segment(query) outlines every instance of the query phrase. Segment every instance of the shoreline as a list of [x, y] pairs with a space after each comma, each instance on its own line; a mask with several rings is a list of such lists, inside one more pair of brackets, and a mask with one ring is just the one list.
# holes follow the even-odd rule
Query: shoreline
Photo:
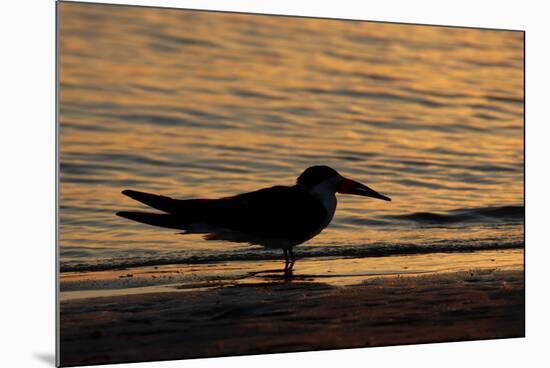
[[[242, 284], [261, 284], [286, 281], [282, 276], [282, 261], [239, 261], [196, 265], [190, 264], [179, 264], [129, 268], [105, 271], [79, 272], [61, 272], [60, 277], [61, 292], [60, 297], [61, 302], [81, 299], [157, 293], [184, 292], [232, 286]], [[292, 280], [296, 281], [325, 283], [334, 286], [346, 286], [360, 284], [370, 279], [384, 277], [414, 277], [427, 274], [440, 274], [483, 269], [514, 270], [523, 269], [524, 249], [519, 249], [452, 253], [439, 253], [383, 257], [300, 259], [296, 263]]]

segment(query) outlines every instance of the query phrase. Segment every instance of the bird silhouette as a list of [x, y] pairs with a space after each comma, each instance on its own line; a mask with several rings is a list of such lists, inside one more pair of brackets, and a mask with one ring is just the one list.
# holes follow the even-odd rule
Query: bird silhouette
[[127, 211], [118, 212], [117, 215], [140, 223], [167, 228], [183, 230], [185, 234], [203, 234], [205, 240], [223, 240], [233, 242], [254, 244], [283, 250], [285, 260], [284, 275], [291, 274], [295, 261], [293, 247], [309, 240], [317, 235], [328, 226], [334, 215], [337, 204], [336, 193], [357, 195], [391, 201], [391, 199], [358, 182], [343, 177], [335, 170], [327, 166], [313, 166], [306, 169], [297, 179], [294, 186], [277, 186], [217, 199], [174, 199], [169, 197], [132, 190], [123, 190], [123, 194], [152, 208], [162, 211], [162, 213]]

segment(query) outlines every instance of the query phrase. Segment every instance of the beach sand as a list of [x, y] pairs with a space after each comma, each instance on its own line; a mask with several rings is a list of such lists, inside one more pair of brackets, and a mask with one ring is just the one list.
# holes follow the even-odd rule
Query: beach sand
[[[272, 270], [274, 263], [259, 264], [171, 266], [130, 270], [89, 274], [75, 273], [62, 275], [62, 289], [70, 290], [61, 293], [61, 362], [62, 366], [208, 357], [408, 344], [466, 340], [519, 337], [524, 336], [524, 290], [523, 251], [498, 251], [492, 252], [475, 252], [465, 255], [441, 254], [434, 257], [459, 257], [465, 261], [462, 267], [457, 260], [455, 269], [436, 269], [420, 272], [422, 262], [438, 264], [425, 256], [414, 256], [335, 260], [322, 260], [326, 273], [307, 274], [312, 270], [319, 268], [318, 260], [300, 260], [293, 280], [284, 279]], [[215, 273], [225, 266], [225, 278], [201, 277], [200, 282], [185, 273], [178, 279], [182, 269]], [[129, 289], [115, 286], [128, 280], [135, 280]], [[240, 266], [247, 266], [256, 271], [243, 276]], [[79, 291], [85, 284], [89, 290], [91, 283], [98, 286], [95, 290]], [[144, 275], [157, 281], [153, 284], [146, 284]], [[393, 266], [392, 272], [383, 272], [387, 263]], [[164, 272], [169, 274], [163, 282], [158, 282]], [[486, 267], [466, 267], [468, 264]]]

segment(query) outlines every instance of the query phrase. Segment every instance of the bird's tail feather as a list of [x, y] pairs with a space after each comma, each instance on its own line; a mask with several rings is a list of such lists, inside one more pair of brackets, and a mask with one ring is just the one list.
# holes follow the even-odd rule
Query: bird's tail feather
[[173, 199], [169, 197], [142, 192], [128, 189], [123, 191], [121, 193], [133, 199], [149, 206], [156, 209], [169, 213], [174, 213], [178, 211], [180, 201]]
[[124, 218], [150, 225], [168, 228], [183, 230], [187, 230], [190, 224], [182, 223], [181, 218], [170, 214], [154, 213], [141, 212], [133, 211], [122, 211], [117, 213], [117, 215]]

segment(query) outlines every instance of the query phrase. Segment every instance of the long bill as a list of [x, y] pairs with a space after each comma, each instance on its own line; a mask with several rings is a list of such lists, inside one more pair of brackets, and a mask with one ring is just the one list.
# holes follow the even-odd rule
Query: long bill
[[387, 201], [391, 201], [391, 198], [387, 197], [360, 183], [350, 179], [343, 178], [339, 184], [337, 191], [338, 193], [347, 194], [358, 195], [362, 196], [375, 198]]

